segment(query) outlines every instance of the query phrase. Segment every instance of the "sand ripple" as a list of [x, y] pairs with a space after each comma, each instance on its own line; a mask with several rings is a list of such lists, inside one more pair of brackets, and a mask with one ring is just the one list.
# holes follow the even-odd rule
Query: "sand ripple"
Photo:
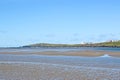
[[14, 63], [10, 62], [11, 63], [7, 62], [2, 62], [4, 63], [0, 63], [0, 80], [120, 80], [120, 69], [103, 68], [94, 67], [90, 67], [74, 66], [67, 65], [55, 64], [41, 63], [37, 64], [28, 62], [27, 63], [19, 62]]

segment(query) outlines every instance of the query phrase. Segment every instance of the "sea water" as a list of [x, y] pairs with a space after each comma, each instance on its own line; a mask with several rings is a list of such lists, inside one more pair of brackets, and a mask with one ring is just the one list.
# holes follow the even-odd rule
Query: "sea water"
[[58, 64], [69, 65], [78, 66], [82, 66], [95, 67], [99, 67], [114, 68], [120, 68], [120, 58], [111, 57], [107, 55], [105, 55], [98, 57], [79, 57], [75, 56], [77, 57], [73, 56], [50, 56], [40, 55], [28, 54], [24, 55], [20, 55], [6, 54], [8, 55], [4, 54], [0, 54], [0, 62], [26, 62], [39, 63], [43, 63]]
[[115, 52], [113, 51], [118, 52], [120, 52], [120, 48], [114, 47], [58, 47], [54, 48], [50, 47], [46, 48], [48, 47], [39, 47], [37, 48], [0, 48], [0, 52], [12, 52], [25, 51], [31, 51], [35, 52], [42, 51], [82, 51], [89, 50], [102, 51], [110, 51]]

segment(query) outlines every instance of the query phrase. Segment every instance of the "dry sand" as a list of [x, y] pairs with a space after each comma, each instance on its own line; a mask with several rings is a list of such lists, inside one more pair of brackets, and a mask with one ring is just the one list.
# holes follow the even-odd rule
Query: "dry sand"
[[63, 65], [55, 64], [46, 64], [42, 63], [38, 64], [28, 63], [0, 63], [0, 80], [120, 80], [120, 69], [101, 68], [88, 67], [72, 66]]
[[58, 51], [46, 51], [42, 52], [38, 51], [40, 52], [25, 51], [19, 51], [21, 52], [17, 51], [19, 52], [0, 52], [0, 54], [23, 54], [21, 55], [30, 54], [44, 55], [55, 55], [62, 56], [60, 55], [65, 56], [78, 56], [91, 57], [96, 57], [101, 56], [107, 54], [110, 56], [116, 57], [120, 57], [120, 52], [116, 52], [102, 51], [62, 51], [64, 52]]

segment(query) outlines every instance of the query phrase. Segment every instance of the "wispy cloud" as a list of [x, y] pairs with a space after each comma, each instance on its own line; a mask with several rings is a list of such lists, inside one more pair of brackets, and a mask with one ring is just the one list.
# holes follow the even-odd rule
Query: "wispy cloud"
[[4, 31], [2, 31], [1, 29], [0, 34], [4, 34], [8, 32]]
[[81, 40], [77, 38], [73, 38], [69, 41], [76, 41], [74, 42]]
[[78, 33], [74, 33], [73, 36], [80, 36], [80, 34]]
[[99, 41], [114, 40], [119, 40], [120, 39], [119, 35], [120, 35], [119, 33], [110, 33], [108, 34], [103, 34], [99, 35], [96, 39]]
[[70, 40], [72, 42], [82, 42], [80, 41], [87, 42], [99, 42], [111, 40], [119, 40], [120, 38], [120, 33], [110, 33], [106, 34], [102, 34], [96, 35], [92, 35], [80, 36], [81, 35], [77, 36], [78, 34], [73, 35]]
[[52, 38], [56, 36], [55, 34], [48, 34], [44, 36], [47, 37]]

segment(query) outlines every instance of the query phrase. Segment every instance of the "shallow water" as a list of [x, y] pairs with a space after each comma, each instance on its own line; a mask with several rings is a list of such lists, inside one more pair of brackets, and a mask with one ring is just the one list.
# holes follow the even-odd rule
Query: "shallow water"
[[[107, 54], [97, 57], [89, 57], [71, 56], [55, 56], [51, 55], [47, 56], [48, 55], [27, 54], [0, 54], [0, 80], [120, 80], [120, 58], [110, 56]], [[71, 48], [65, 49], [61, 48], [57, 49], [41, 49], [38, 48], [34, 49], [0, 49], [0, 52], [16, 52], [21, 51], [28, 52], [47, 51], [71, 51], [87, 50], [89, 49], [87, 48], [81, 49], [69, 49]], [[119, 51], [119, 47], [117, 50], [111, 50], [114, 51]], [[89, 48], [90, 50], [92, 50], [92, 48]], [[102, 49], [97, 49], [100, 50], [104, 50]], [[106, 50], [110, 51], [109, 49]]]
[[113, 51], [117, 52], [120, 52], [120, 48], [117, 48], [113, 47], [115, 48], [109, 47], [70, 47], [72, 48], [68, 47], [66, 47], [56, 48], [58, 47], [54, 48], [44, 48], [40, 47], [42, 48], [0, 48], [0, 52], [12, 52], [25, 51], [35, 52], [46, 51], [82, 51], [89, 50], [102, 51], [110, 51], [115, 52]]
[[77, 57], [73, 56], [53, 56], [37, 55], [30, 54], [24, 55], [20, 55], [6, 54], [8, 55], [4, 54], [0, 54], [0, 62], [6, 61], [9, 62], [13, 62], [11, 61], [16, 62], [27, 62], [40, 63], [44, 63], [59, 64], [72, 65], [76, 66], [80, 66], [95, 67], [99, 67], [114, 68], [120, 68], [120, 58], [110, 57], [104, 57], [106, 56], [102, 57], [79, 57], [75, 56]]
[[0, 80], [120, 80], [120, 58], [108, 57], [82, 57], [64, 56], [53, 56], [35, 55], [14, 55], [10, 54], [4, 55], [6, 54], [0, 54]]

